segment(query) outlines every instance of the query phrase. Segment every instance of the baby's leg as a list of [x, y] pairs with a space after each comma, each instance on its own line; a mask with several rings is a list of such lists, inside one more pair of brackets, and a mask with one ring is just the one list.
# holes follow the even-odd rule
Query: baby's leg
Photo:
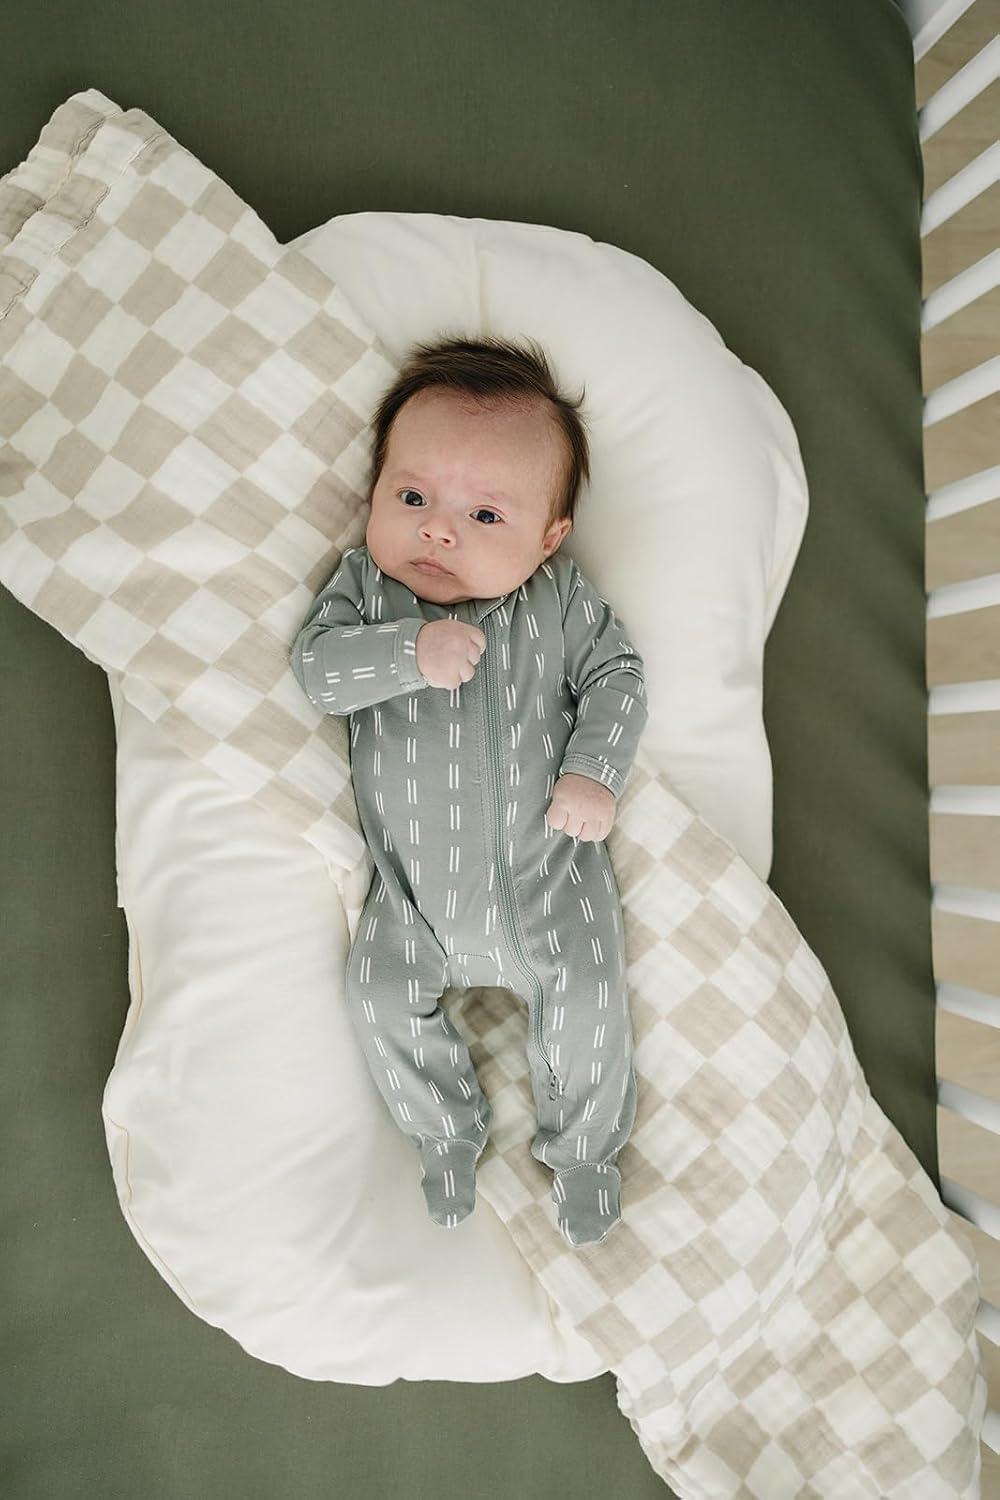
[[541, 1013], [543, 1042], [555, 1084], [533, 1050], [531, 1075], [538, 1122], [531, 1154], [554, 1170], [553, 1195], [562, 1232], [572, 1245], [602, 1242], [621, 1217], [621, 1175], [615, 1159], [633, 1129], [637, 1105], [637, 1083], [632, 1058], [632, 1030], [628, 1002], [620, 913], [616, 894], [594, 883], [582, 896], [583, 920], [565, 911], [552, 944], [542, 941], [553, 956], [536, 975], [542, 991]]
[[361, 915], [346, 971], [346, 992], [350, 1013], [373, 1078], [399, 1127], [417, 1145], [423, 1167], [422, 1187], [430, 1216], [444, 1227], [456, 1227], [475, 1207], [475, 1165], [487, 1141], [493, 1111], [480, 1086], [466, 1045], [438, 1003], [447, 985], [448, 959], [429, 925], [399, 888], [387, 889], [385, 872], [376, 872]]
[[633, 1126], [637, 1101], [637, 1082], [630, 1055], [620, 1050], [615, 1061], [596, 1083], [588, 1048], [577, 1041], [562, 1048], [558, 1090], [551, 1089], [541, 1075], [531, 1075], [539, 1125], [531, 1146], [532, 1154], [554, 1170], [552, 1197], [556, 1204], [560, 1229], [572, 1245], [602, 1242], [621, 1217], [621, 1174], [616, 1159]]

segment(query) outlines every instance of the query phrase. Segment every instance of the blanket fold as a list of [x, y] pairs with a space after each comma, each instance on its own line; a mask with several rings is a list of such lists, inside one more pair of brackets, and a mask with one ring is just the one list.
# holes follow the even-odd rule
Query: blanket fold
[[[654, 1469], [683, 1497], [893, 1497], [908, 1500], [977, 1496], [986, 1387], [974, 1328], [980, 1288], [973, 1246], [868, 1088], [827, 975], [777, 896], [639, 752], [607, 842], [622, 898], [639, 1101], [635, 1130], [621, 1154], [623, 1221], [602, 1245], [570, 1248], [557, 1228], [548, 1172], [529, 1152], [533, 1121], [527, 1059], [510, 1052], [485, 990], [466, 991], [452, 1015], [479, 1059], [495, 1118], [477, 1182], [540, 1282], [615, 1373], [619, 1405]], [[394, 372], [385, 352], [335, 285], [302, 255], [284, 249], [240, 198], [139, 108], [123, 111], [93, 88], [58, 106], [28, 157], [0, 181], [0, 581], [101, 668], [120, 672], [123, 696], [174, 740], [317, 847], [355, 916], [372, 875], [350, 781], [347, 721], [312, 707], [290, 671], [289, 649], [309, 603], [344, 551], [362, 542], [367, 415]]]

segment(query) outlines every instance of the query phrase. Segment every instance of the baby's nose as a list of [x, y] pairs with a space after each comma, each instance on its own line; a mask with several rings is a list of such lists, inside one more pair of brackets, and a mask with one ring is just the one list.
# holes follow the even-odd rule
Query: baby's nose
[[454, 540], [454, 530], [444, 518], [430, 519], [422, 524], [421, 533], [429, 539], [433, 538], [443, 543], [451, 544]]

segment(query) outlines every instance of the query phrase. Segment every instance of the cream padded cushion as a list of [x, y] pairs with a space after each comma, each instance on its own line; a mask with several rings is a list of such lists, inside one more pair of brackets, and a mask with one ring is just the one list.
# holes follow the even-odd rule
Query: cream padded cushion
[[457, 1231], [446, 1231], [427, 1217], [416, 1154], [390, 1118], [364, 1061], [345, 1005], [342, 984], [350, 937], [343, 902], [318, 850], [198, 761], [186, 755], [120, 693], [115, 674], [108, 674], [117, 728], [117, 853], [119, 900], [128, 922], [131, 1005], [102, 1103], [107, 1144], [122, 1212], [138, 1244], [191, 1312], [225, 1331], [250, 1353], [307, 1378], [376, 1385], [400, 1378], [499, 1382], [539, 1372], [556, 1381], [593, 1378], [606, 1367], [542, 1288], [484, 1196]]
[[560, 382], [574, 397], [584, 385], [584, 414], [591, 437], [592, 482], [580, 497], [574, 529], [563, 544], [620, 616], [646, 663], [650, 713], [640, 753], [666, 774], [675, 791], [735, 847], [763, 880], [772, 860], [772, 770], [762, 711], [763, 646], [793, 568], [807, 519], [807, 486], [796, 435], [786, 412], [764, 380], [728, 350], [714, 327], [652, 265], [618, 247], [550, 227], [426, 214], [365, 212], [338, 217], [292, 242], [338, 283], [397, 363], [413, 342], [443, 333], [537, 337], [550, 353]]
[[[456, 1230], [444, 1231], [425, 1214], [417, 1155], [389, 1116], [366, 1066], [344, 1005], [343, 972], [358, 913], [332, 882], [319, 852], [173, 743], [121, 695], [109, 673], [117, 730], [117, 849], [119, 896], [129, 924], [131, 1007], [104, 1097], [105, 1129], [122, 1210], [144, 1252], [187, 1305], [255, 1355], [308, 1378], [381, 1385], [397, 1378], [500, 1381], [539, 1372], [554, 1380], [590, 1379], [604, 1367], [546, 1295], [485, 1198]], [[771, 850], [771, 768], [761, 716], [762, 645], [788, 579], [805, 524], [806, 491], [793, 430], [778, 401], [666, 279], [636, 257], [578, 235], [535, 226], [429, 215], [366, 213], [337, 218], [294, 243], [331, 274], [394, 358], [440, 331], [539, 337], [572, 395], [583, 382], [593, 458], [593, 489], [581, 497], [575, 530], [565, 545], [616, 609], [646, 660], [650, 716], [640, 753], [664, 768], [679, 792], [766, 878]]]

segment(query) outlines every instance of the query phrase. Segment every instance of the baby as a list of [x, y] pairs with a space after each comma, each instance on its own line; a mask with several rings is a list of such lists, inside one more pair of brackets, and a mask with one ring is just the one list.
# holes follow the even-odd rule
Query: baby
[[475, 1208], [475, 1166], [486, 1144], [492, 1115], [465, 1044], [438, 1002], [449, 986], [500, 986], [528, 1006], [530, 1079], [538, 1122], [531, 1153], [551, 1170], [560, 1229], [570, 1244], [600, 1243], [619, 1220], [621, 1177], [615, 1160], [634, 1125], [636, 1099], [619, 893], [605, 844], [647, 717], [643, 664], [608, 605], [560, 546], [572, 526], [577, 492], [589, 473], [588, 444], [576, 407], [556, 389], [544, 352], [494, 340], [449, 339], [416, 346], [376, 411], [366, 544], [348, 550], [306, 616], [292, 649], [291, 667], [310, 701], [324, 712], [350, 716], [350, 761], [358, 813], [376, 867], [347, 962], [346, 994], [368, 1065], [397, 1125], [419, 1149], [427, 1209], [436, 1223], [453, 1228]]

